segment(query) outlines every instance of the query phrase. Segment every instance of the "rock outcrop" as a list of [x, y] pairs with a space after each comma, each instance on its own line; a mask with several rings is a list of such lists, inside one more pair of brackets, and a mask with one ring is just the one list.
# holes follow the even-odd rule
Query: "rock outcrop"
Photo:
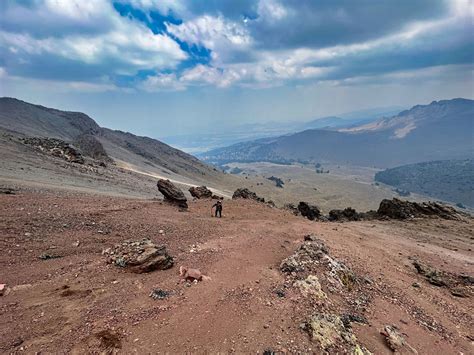
[[192, 197], [199, 199], [213, 198], [213, 194], [211, 190], [210, 190], [205, 186], [199, 186], [197, 187], [193, 187], [189, 188], [189, 191]]
[[303, 216], [309, 219], [310, 220], [316, 220], [320, 218], [321, 216], [321, 212], [317, 206], [308, 204], [309, 203], [301, 201], [298, 205], [298, 210], [301, 214]]
[[401, 200], [394, 198], [391, 200], [385, 199], [381, 201], [380, 205], [377, 211], [377, 215], [380, 217], [384, 217], [392, 219], [400, 219], [400, 220], [418, 217], [438, 217], [450, 220], [461, 220], [462, 218], [461, 214], [453, 208], [449, 206], [434, 202], [427, 202], [419, 203]]
[[182, 208], [188, 208], [187, 200], [183, 192], [172, 183], [169, 180], [161, 179], [157, 183], [157, 187], [160, 193], [162, 193], [166, 201], [170, 203], [174, 204]]
[[265, 201], [265, 199], [260, 197], [256, 195], [256, 193], [251, 191], [246, 188], [238, 188], [234, 193], [232, 197], [232, 199], [242, 198], [243, 199], [250, 199], [255, 200], [255, 201], [264, 203]]
[[79, 151], [72, 146], [68, 143], [62, 140], [54, 138], [44, 138], [32, 137], [30, 138], [24, 138], [23, 143], [31, 146], [46, 153], [60, 158], [73, 163], [84, 164], [84, 159]]
[[156, 270], [163, 270], [171, 268], [173, 265], [173, 258], [168, 254], [165, 246], [158, 246], [148, 239], [144, 239], [140, 241], [126, 241], [111, 248], [104, 250], [103, 254], [107, 256], [107, 262], [126, 269], [135, 273], [144, 273]]

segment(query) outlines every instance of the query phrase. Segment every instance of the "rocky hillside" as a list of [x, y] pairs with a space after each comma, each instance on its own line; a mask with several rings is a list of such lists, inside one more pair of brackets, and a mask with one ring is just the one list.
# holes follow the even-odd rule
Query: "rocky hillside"
[[231, 162], [247, 162], [264, 161], [284, 163], [299, 162], [309, 162], [313, 163], [324, 162], [385, 168], [406, 164], [441, 159], [462, 159], [471, 158], [473, 153], [473, 135], [474, 101], [465, 99], [435, 101], [428, 105], [419, 105], [390, 118], [385, 118], [371, 123], [334, 131], [320, 129], [308, 130], [290, 135], [256, 141], [242, 143], [208, 152], [202, 155], [203, 160], [219, 164]]
[[62, 140], [77, 148], [85, 156], [104, 161], [114, 161], [118, 164], [134, 170], [143, 171], [154, 174], [177, 175], [194, 180], [204, 177], [211, 182], [221, 177], [221, 173], [190, 155], [182, 152], [152, 138], [137, 136], [133, 134], [101, 127], [91, 118], [84, 113], [63, 111], [32, 104], [12, 98], [0, 98], [0, 130], [19, 137], [53, 138]]
[[468, 159], [466, 160], [455, 160], [435, 161], [406, 165], [390, 169], [380, 172], [375, 175], [375, 180], [407, 191], [428, 195], [433, 197], [471, 207], [474, 207], [474, 159]]

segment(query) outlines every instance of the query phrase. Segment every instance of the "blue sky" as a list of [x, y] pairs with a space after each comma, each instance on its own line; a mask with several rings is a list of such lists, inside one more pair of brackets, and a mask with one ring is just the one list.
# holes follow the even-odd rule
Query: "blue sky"
[[355, 110], [383, 106], [408, 106], [438, 99], [474, 96], [473, 71], [474, 48], [473, 31], [474, 2], [467, 0], [323, 0], [317, 1], [295, 0], [188, 1], [176, 0], [93, 0], [2, 0], [0, 6], [0, 96], [11, 96], [48, 106], [88, 113], [102, 125], [155, 137], [227, 128], [240, 123], [303, 120]]

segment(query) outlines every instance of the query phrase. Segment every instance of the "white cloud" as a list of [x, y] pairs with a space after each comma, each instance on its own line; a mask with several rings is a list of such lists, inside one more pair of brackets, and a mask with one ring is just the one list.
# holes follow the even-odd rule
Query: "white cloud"
[[159, 74], [152, 76], [148, 77], [138, 85], [138, 88], [148, 92], [171, 91], [178, 91], [183, 90], [186, 88], [184, 84], [179, 81], [174, 73], [169, 74]]
[[282, 19], [288, 15], [288, 10], [282, 5], [278, 1], [272, 0], [260, 0], [258, 4], [257, 12], [261, 20], [270, 22], [277, 21]]
[[[155, 34], [142, 23], [120, 16], [112, 7], [110, 3], [102, 0], [92, 2], [73, 0], [68, 1], [54, 0], [45, 0], [44, 4], [49, 13], [52, 20], [57, 16], [61, 15], [74, 21], [106, 20], [109, 27], [106, 31], [95, 32], [67, 33], [63, 36], [60, 32], [41, 38], [34, 37], [34, 33], [23, 31], [16, 32], [4, 30], [0, 32], [0, 47], [8, 47], [10, 51], [37, 55], [48, 54], [90, 64], [109, 63], [122, 63], [121, 72], [132, 73], [139, 69], [155, 69], [174, 68], [178, 63], [187, 58], [187, 54], [183, 51], [175, 41], [165, 34]], [[39, 12], [44, 13], [43, 7]]]
[[227, 20], [221, 16], [217, 17], [206, 15], [184, 22], [179, 25], [171, 24], [167, 23], [167, 30], [176, 37], [185, 42], [207, 48], [211, 50], [214, 63], [219, 64], [232, 60], [233, 56], [236, 52], [245, 50], [251, 47], [252, 43], [252, 39], [246, 28], [241, 24]]
[[185, 83], [204, 83], [213, 85], [221, 88], [227, 87], [240, 80], [241, 76], [236, 70], [229, 69], [223, 70], [217, 69], [213, 67], [202, 65], [198, 65], [193, 68], [186, 70], [179, 80]]

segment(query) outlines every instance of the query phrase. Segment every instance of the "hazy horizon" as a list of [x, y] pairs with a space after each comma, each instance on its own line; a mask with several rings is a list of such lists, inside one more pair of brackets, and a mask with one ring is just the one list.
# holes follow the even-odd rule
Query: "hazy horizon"
[[158, 138], [207, 131], [216, 131], [237, 125], [270, 122], [296, 122], [378, 107], [406, 107], [459, 97], [473, 99], [473, 4], [469, 1], [380, 1], [376, 9], [367, 1], [324, 1], [320, 2], [263, 0], [257, 1], [199, 2], [136, 0], [104, 1], [43, 1], [5, 1], [1, 3], [0, 28], [0, 96], [11, 96], [30, 102], [60, 109], [85, 112], [103, 126]]

